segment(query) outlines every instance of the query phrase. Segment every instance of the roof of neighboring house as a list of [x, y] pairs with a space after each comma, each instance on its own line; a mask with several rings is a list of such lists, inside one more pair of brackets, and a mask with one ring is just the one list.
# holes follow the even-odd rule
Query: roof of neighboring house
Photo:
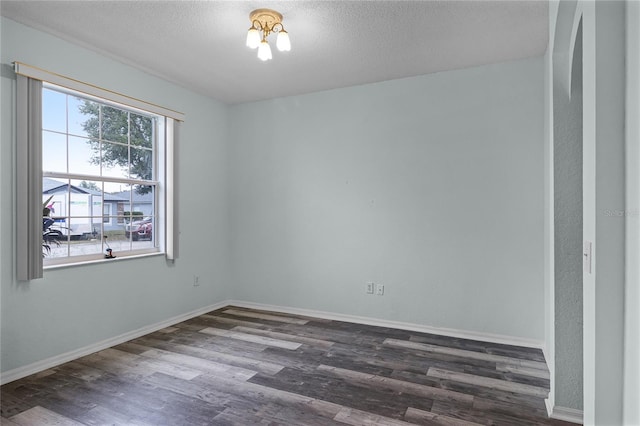
[[[81, 193], [102, 196], [102, 192], [74, 185], [70, 185], [66, 182], [44, 177], [43, 180], [43, 194], [52, 194], [67, 191], [68, 186], [70, 186], [70, 190], [74, 193]], [[125, 198], [117, 194], [104, 193], [104, 201], [108, 202], [125, 201], [129, 201], [128, 196]]]
[[43, 194], [55, 192], [56, 189], [66, 188], [67, 184], [68, 183], [64, 182], [44, 177], [46, 178], [43, 178]]
[[[153, 203], [154, 199], [154, 195], [153, 192], [150, 192], [142, 194], [137, 193], [134, 189], [133, 200], [134, 204], [143, 203]], [[131, 191], [121, 191], [123, 192], [114, 193], [113, 195], [124, 198], [124, 199], [129, 200]]]

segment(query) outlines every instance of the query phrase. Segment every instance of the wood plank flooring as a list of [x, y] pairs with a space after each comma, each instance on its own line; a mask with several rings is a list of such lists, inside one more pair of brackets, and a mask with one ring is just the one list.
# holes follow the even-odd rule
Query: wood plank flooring
[[549, 375], [541, 350], [473, 341], [442, 336], [236, 307], [227, 307], [2, 386], [0, 390], [1, 425], [132, 425], [149, 426], [172, 425], [368, 425], [570, 425], [547, 419], [544, 403], [549, 387]]

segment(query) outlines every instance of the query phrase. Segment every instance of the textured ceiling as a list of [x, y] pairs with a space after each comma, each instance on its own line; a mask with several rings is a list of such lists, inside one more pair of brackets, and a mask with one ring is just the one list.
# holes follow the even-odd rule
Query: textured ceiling
[[[547, 0], [525, 1], [303, 1], [11, 1], [3, 0], [0, 4], [0, 13], [6, 17], [97, 51], [185, 87], [230, 104], [312, 92], [542, 55], [546, 50], [548, 34]], [[250, 10], [265, 7], [275, 8], [284, 15], [284, 24], [291, 37], [292, 51], [287, 53], [277, 51], [272, 40], [273, 61], [262, 62], [244, 45]]]

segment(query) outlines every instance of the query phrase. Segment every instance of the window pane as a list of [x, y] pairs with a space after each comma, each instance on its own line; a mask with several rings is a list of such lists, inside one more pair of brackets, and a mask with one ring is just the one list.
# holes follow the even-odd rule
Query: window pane
[[137, 241], [144, 240], [151, 241], [153, 238], [153, 218], [149, 216], [144, 216], [141, 218], [134, 218], [125, 228], [125, 237], [135, 242]]
[[113, 215], [108, 216], [103, 216], [103, 223], [104, 235], [108, 237], [109, 245], [113, 241], [124, 241], [128, 239], [125, 236], [125, 229], [124, 222], [120, 222], [124, 218]]
[[124, 241], [128, 239], [125, 235], [124, 222], [119, 224], [121, 217], [115, 216], [108, 216], [107, 219], [109, 221], [104, 223], [104, 235], [108, 236], [109, 245], [113, 241], [119, 240]]
[[[124, 205], [125, 237], [130, 240], [132, 249], [151, 248], [156, 246], [154, 228], [155, 220], [154, 216], [155, 212], [155, 187], [138, 185], [130, 192], [131, 204], [127, 203]], [[125, 196], [125, 192], [119, 195]], [[127, 191], [126, 195], [130, 195]]]
[[43, 239], [43, 252], [48, 256], [66, 256], [68, 252], [63, 248], [59, 248], [58, 242], [68, 240], [67, 221], [64, 214], [67, 207], [65, 203], [66, 193], [68, 186], [66, 182], [47, 178], [43, 178], [43, 188], [45, 192], [42, 197], [43, 201], [43, 219], [42, 223]]
[[59, 92], [48, 89], [43, 89], [42, 94], [42, 129], [47, 130], [66, 133], [66, 116], [67, 112], [66, 101], [67, 95]]
[[153, 158], [152, 151], [147, 149], [131, 147], [130, 151], [131, 153], [131, 177], [138, 179], [153, 180]]
[[102, 253], [102, 244], [100, 230], [101, 217], [95, 218], [75, 218], [71, 217], [69, 221], [69, 226], [71, 234], [70, 248], [70, 256], [93, 254]]
[[102, 142], [102, 176], [112, 177], [127, 178], [129, 177], [128, 171], [129, 161], [129, 149], [127, 145], [115, 144], [116, 143]]
[[109, 225], [111, 220], [110, 214], [111, 212], [111, 204], [105, 202], [103, 206], [103, 224]]
[[53, 133], [47, 131], [43, 131], [42, 136], [42, 169], [46, 172], [56, 172], [67, 173], [67, 156], [66, 135], [63, 134]]
[[128, 144], [128, 131], [129, 133], [128, 122], [129, 116], [128, 112], [115, 108], [107, 106], [102, 106], [102, 124], [101, 128], [102, 132], [101, 136], [103, 140], [111, 142], [118, 142], [124, 144]]
[[107, 236], [106, 241], [113, 250], [113, 255], [116, 256], [119, 252], [131, 250], [131, 245], [130, 243], [131, 237], [125, 234], [125, 229], [127, 225], [125, 223], [125, 217], [121, 215], [110, 217], [111, 226], [107, 227], [105, 225], [105, 236]]
[[43, 246], [48, 246], [49, 249], [44, 248], [43, 253], [45, 253], [47, 258], [54, 258], [67, 257], [69, 252], [70, 243], [64, 236], [60, 238], [51, 238], [43, 242]]
[[107, 237], [105, 240], [105, 250], [110, 247], [112, 250], [112, 255], [117, 257], [120, 253], [128, 251], [132, 249], [132, 244], [130, 238], [125, 238], [124, 229], [121, 233], [111, 232], [106, 233]]
[[99, 176], [100, 172], [100, 158], [98, 154], [99, 150], [99, 146], [94, 142], [88, 139], [74, 136], [69, 136], [69, 173], [93, 175]]
[[133, 206], [133, 211], [141, 212], [143, 216], [153, 216], [155, 209], [154, 186], [143, 186], [139, 185], [141, 186], [136, 186], [132, 194]]
[[70, 180], [71, 185], [70, 188], [70, 215], [77, 226], [74, 230], [74, 234], [80, 237], [85, 238], [95, 237], [101, 233], [101, 227], [103, 211], [103, 201], [102, 182], [98, 181], [76, 180]]
[[154, 121], [152, 118], [131, 113], [130, 116], [131, 145], [135, 145], [141, 147], [152, 148], [153, 144], [153, 133]]
[[132, 242], [132, 249], [145, 249], [152, 248], [156, 246], [155, 241], [154, 229], [155, 222], [154, 218], [148, 217], [145, 224], [139, 228], [137, 240]]
[[69, 134], [99, 139], [99, 104], [90, 101], [75, 97], [69, 95], [68, 99], [69, 111], [68, 124]]
[[124, 224], [125, 222], [124, 211], [125, 213], [125, 202], [117, 202], [117, 213], [116, 211], [117, 217], [117, 223], [120, 224]]
[[[91, 212], [90, 207], [91, 209], [92, 197], [90, 194], [80, 193], [75, 193], [73, 192], [69, 194], [69, 217], [78, 217], [82, 216], [85, 217], [90, 216]], [[83, 229], [82, 232], [89, 232], [89, 229]]]
[[57, 179], [43, 178], [43, 190], [44, 192], [42, 196], [43, 206], [43, 218], [50, 218], [54, 221], [49, 223], [51, 227], [59, 230], [66, 226], [65, 218], [68, 207], [67, 199], [68, 183]]

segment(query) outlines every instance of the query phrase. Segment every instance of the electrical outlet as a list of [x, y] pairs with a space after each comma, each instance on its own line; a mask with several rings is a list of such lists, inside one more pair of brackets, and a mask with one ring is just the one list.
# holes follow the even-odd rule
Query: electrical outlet
[[383, 294], [384, 296], [384, 285], [382, 285], [378, 284], [376, 287], [376, 295], [382, 296]]
[[196, 287], [200, 285], [200, 281], [199, 283], [200, 277], [196, 275], [194, 275], [193, 278], [193, 286], [197, 286]]
[[375, 284], [372, 282], [367, 282], [366, 285], [366, 293], [369, 294], [374, 294], [375, 292]]

